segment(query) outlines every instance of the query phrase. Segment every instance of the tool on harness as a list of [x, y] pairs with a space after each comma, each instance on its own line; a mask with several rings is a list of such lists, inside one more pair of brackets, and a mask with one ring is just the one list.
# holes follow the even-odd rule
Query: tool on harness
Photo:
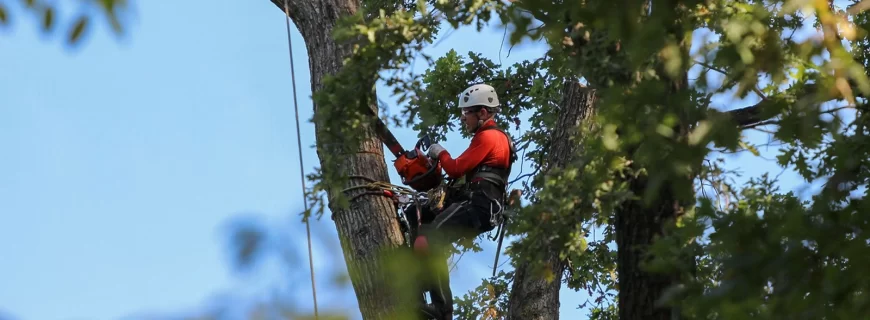
[[394, 165], [402, 181], [402, 183], [417, 191], [424, 192], [439, 186], [442, 182], [443, 178], [441, 174], [441, 166], [437, 159], [431, 159], [427, 156], [425, 151], [432, 145], [428, 135], [424, 135], [416, 144], [414, 149], [410, 150], [405, 150], [386, 126], [381, 119], [376, 117], [375, 128], [379, 136], [390, 151], [396, 158]]

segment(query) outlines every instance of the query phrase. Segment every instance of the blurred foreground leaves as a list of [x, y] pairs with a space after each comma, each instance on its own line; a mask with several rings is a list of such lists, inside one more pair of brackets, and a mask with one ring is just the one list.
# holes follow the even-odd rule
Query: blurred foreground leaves
[[[66, 1], [30, 0], [0, 0], [0, 28], [7, 28], [30, 15], [36, 20], [39, 30], [45, 34], [52, 34], [59, 33], [63, 35], [65, 44], [71, 46], [79, 44], [84, 34], [94, 27], [98, 19], [105, 19], [115, 35], [122, 35], [126, 30], [122, 18], [129, 8], [129, 0], [88, 0]], [[68, 17], [60, 16], [60, 12], [74, 10], [65, 6], [78, 8]]]

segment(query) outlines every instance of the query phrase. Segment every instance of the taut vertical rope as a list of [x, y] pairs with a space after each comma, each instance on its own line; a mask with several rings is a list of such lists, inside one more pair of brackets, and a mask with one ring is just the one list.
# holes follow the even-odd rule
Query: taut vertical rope
[[[300, 175], [303, 191], [303, 202], [306, 215], [309, 210], [307, 201], [304, 194], [306, 189], [303, 160], [302, 154], [301, 137], [299, 120], [295, 74], [291, 36], [289, 10], [288, 0], [284, 0], [285, 21], [288, 44], [288, 48], [290, 59], [292, 86], [297, 136], [297, 142], [299, 155]], [[314, 305], [315, 319], [318, 319], [318, 311], [316, 293], [315, 276], [313, 266], [313, 259], [311, 241], [311, 237], [309, 217], [307, 215], [305, 219], [308, 246], [309, 264], [311, 277], [313, 301]]]

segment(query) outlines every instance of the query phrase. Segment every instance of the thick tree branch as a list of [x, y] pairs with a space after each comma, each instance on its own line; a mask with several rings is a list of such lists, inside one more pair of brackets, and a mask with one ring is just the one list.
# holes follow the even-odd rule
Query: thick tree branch
[[[773, 118], [777, 114], [771, 113], [765, 114], [765, 108], [774, 104], [778, 101], [770, 97], [769, 99], [765, 99], [754, 105], [749, 106], [724, 112], [728, 116], [739, 126], [742, 128], [750, 128], [758, 126], [761, 123]], [[818, 86], [815, 84], [805, 84], [802, 93], [796, 98], [799, 100], [809, 98], [818, 92]], [[841, 99], [843, 96], [836, 96], [831, 99]], [[858, 93], [856, 97], [864, 97], [862, 94]], [[856, 85], [850, 81], [850, 85]]]
[[[340, 1], [336, 2], [330, 1], [298, 0], [288, 0], [289, 15], [291, 19], [307, 41], [312, 34], [320, 33], [324, 30], [331, 31], [337, 21], [344, 16], [345, 13], [355, 13], [359, 9], [359, 5], [358, 1]], [[276, 5], [282, 13], [285, 11], [284, 0], [268, 0]]]
[[762, 117], [762, 113], [761, 110], [765, 101], [758, 103], [758, 104], [738, 109], [731, 110], [726, 112], [725, 113], [741, 127], [744, 128], [750, 127], [756, 124], [769, 119], [768, 117]]
[[[312, 14], [316, 13], [315, 7], [316, 1], [296, 0], [287, 0], [288, 3], [289, 15], [292, 21], [300, 28], [300, 22], [312, 20], [311, 19]], [[285, 12], [285, 0], [269, 0], [278, 7], [281, 12]]]

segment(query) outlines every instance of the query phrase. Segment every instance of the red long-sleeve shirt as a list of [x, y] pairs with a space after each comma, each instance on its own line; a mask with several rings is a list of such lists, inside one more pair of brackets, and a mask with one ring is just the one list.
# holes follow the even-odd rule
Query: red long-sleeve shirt
[[482, 164], [498, 168], [507, 168], [510, 164], [510, 148], [508, 137], [498, 130], [480, 130], [484, 127], [496, 125], [494, 120], [490, 119], [485, 122], [475, 133], [471, 140], [470, 146], [458, 157], [454, 159], [446, 150], [440, 153], [438, 156], [441, 166], [450, 178], [457, 178], [466, 174], [472, 169]]

